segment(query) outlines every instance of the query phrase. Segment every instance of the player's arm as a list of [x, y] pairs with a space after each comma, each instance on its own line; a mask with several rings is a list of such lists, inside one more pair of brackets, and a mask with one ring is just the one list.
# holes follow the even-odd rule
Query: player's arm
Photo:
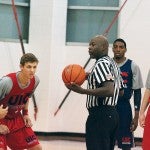
[[[10, 91], [12, 87], [12, 80], [11, 82], [10, 78], [6, 77], [4, 77], [0, 79], [0, 105], [1, 103], [0, 108], [0, 119], [4, 118], [7, 114], [8, 112], [8, 107], [4, 107], [1, 101]], [[3, 124], [0, 124], [0, 134], [4, 134], [4, 135], [10, 132], [9, 131], [9, 130], [7, 126]]]
[[131, 130], [133, 131], [137, 128], [138, 124], [139, 113], [141, 101], [142, 94], [141, 93], [141, 89], [143, 86], [142, 78], [140, 69], [138, 65], [136, 65], [133, 61], [132, 66], [133, 80], [132, 79], [133, 85], [132, 89], [133, 88], [134, 95], [133, 99], [134, 97], [134, 109], [135, 113], [134, 113], [135, 115], [132, 122], [131, 126]]
[[32, 123], [28, 113], [28, 110], [29, 100], [28, 100], [24, 107], [24, 109], [22, 111], [23, 118], [25, 123], [26, 127], [32, 127]]
[[[32, 125], [31, 119], [30, 119], [28, 111], [29, 99], [25, 105], [24, 109], [22, 111], [23, 116], [25, 124], [27, 127], [31, 127]], [[29, 98], [30, 98], [34, 95], [32, 95], [37, 87], [40, 81], [38, 77], [38, 76], [35, 75], [35, 86], [33, 91]], [[36, 107], [36, 109], [37, 109], [37, 108]], [[36, 111], [36, 113], [37, 113], [37, 112]]]
[[8, 77], [4, 77], [0, 79], [0, 119], [4, 118], [7, 114], [8, 112], [8, 107], [4, 107], [2, 102], [1, 101], [4, 97], [5, 99], [5, 97], [10, 91], [12, 87], [12, 80]]
[[146, 89], [144, 93], [144, 94], [141, 106], [139, 116], [139, 122], [141, 127], [144, 127], [145, 125], [145, 112], [149, 104], [150, 93], [150, 89]]
[[135, 114], [138, 118], [139, 113], [138, 115], [140, 108], [141, 100], [142, 94], [141, 93], [141, 89], [138, 89], [134, 90], [134, 106], [135, 112], [138, 112]]
[[139, 114], [141, 99], [141, 89], [138, 89], [134, 90], [134, 109], [135, 113], [134, 111], [134, 117], [132, 121], [131, 127], [131, 131], [135, 131], [138, 125]]
[[140, 110], [139, 117], [139, 122], [141, 127], [144, 127], [145, 125], [145, 112], [149, 104], [150, 100], [150, 70], [149, 70], [147, 78], [145, 87], [146, 87], [143, 98]]
[[23, 116], [24, 116], [28, 115], [28, 109], [29, 101], [28, 99], [22, 111]]

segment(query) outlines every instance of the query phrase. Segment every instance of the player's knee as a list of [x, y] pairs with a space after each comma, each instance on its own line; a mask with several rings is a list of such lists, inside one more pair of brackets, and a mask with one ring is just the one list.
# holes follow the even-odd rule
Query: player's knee
[[38, 145], [37, 146], [35, 150], [42, 150], [42, 146], [40, 144]]
[[28, 149], [29, 150], [42, 150], [42, 146], [40, 144], [38, 145], [37, 145], [32, 148]]
[[42, 150], [42, 146], [40, 144], [38, 150]]

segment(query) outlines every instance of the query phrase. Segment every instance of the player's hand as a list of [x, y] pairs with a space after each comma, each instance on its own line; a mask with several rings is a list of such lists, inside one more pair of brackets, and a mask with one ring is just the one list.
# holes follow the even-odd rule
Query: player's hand
[[3, 105], [0, 105], [0, 119], [4, 118], [7, 114], [8, 112], [8, 107], [4, 108], [3, 109]]
[[131, 132], [135, 131], [138, 125], [138, 118], [134, 118], [131, 123], [131, 124], [130, 128]]
[[144, 114], [140, 114], [139, 117], [139, 123], [142, 128], [144, 128], [145, 124], [145, 114], [143, 113]]
[[65, 84], [67, 88], [75, 92], [82, 94], [84, 94], [84, 89], [80, 86], [77, 84], [73, 82], [70, 84]]
[[3, 134], [4, 135], [9, 133], [10, 132], [7, 126], [2, 124], [0, 124], [0, 134]]
[[25, 124], [26, 127], [32, 127], [33, 124], [32, 124], [31, 120], [28, 115], [24, 115], [23, 117]]

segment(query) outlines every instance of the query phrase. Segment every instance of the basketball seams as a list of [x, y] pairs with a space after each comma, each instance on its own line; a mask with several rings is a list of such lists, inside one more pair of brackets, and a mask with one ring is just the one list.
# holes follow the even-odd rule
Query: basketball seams
[[68, 78], [67, 72], [67, 68], [69, 71], [69, 67], [71, 66], [69, 66], [65, 67], [65, 69], [63, 71], [63, 72], [62, 76], [65, 83], [70, 83], [70, 80], [68, 80], [67, 76]]
[[70, 77], [70, 81], [68, 82], [72, 82], [72, 73], [74, 65], [71, 65]]
[[[63, 71], [63, 77], [66, 79], [63, 79], [67, 81], [68, 84], [69, 82], [66, 75], [66, 71]], [[66, 82], [65, 81], [65, 83], [66, 83]]]
[[66, 66], [63, 71], [62, 74], [62, 78], [65, 84], [69, 84], [69, 83], [73, 82], [79, 85], [80, 85], [85, 81], [85, 77], [86, 75], [83, 67], [77, 64], [71, 64], [67, 66]]
[[81, 77], [79, 78], [85, 79], [80, 81], [79, 81], [78, 85], [79, 83], [80, 85], [84, 83], [83, 82], [85, 81], [86, 74], [85, 73], [83, 69], [82, 67], [79, 75], [78, 78]]
[[[74, 80], [72, 81], [76, 83], [76, 81], [79, 77], [82, 70], [82, 68], [83, 67], [79, 66], [80, 68], [80, 70], [78, 74]], [[78, 85], [78, 82], [77, 83]]]

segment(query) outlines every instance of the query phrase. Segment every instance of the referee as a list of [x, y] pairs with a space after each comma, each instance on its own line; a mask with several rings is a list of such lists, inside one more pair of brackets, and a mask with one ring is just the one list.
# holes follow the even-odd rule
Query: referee
[[114, 61], [108, 56], [108, 50], [109, 46], [108, 41], [104, 36], [100, 35], [99, 35], [92, 38], [89, 44], [89, 52], [90, 58], [95, 59], [96, 59], [96, 62], [92, 70], [88, 75], [88, 84], [87, 89], [85, 89], [78, 85], [74, 83], [70, 85], [66, 85], [67, 88], [75, 92], [82, 94], [87, 94], [87, 101], [86, 106], [89, 112], [89, 115], [86, 122], [86, 144], [87, 150], [114, 150], [115, 141], [115, 137], [116, 131], [118, 127], [118, 115], [116, 111], [115, 106], [116, 105], [119, 93], [123, 96], [123, 84], [121, 76], [118, 68]]

